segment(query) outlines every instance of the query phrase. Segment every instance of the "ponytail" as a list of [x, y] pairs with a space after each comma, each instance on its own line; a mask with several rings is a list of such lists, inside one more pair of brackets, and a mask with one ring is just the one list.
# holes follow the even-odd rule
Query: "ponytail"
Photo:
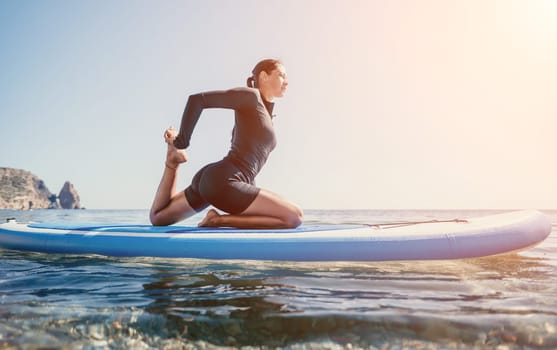
[[257, 87], [256, 86], [255, 79], [253, 76], [250, 76], [247, 80], [247, 86], [253, 88]]

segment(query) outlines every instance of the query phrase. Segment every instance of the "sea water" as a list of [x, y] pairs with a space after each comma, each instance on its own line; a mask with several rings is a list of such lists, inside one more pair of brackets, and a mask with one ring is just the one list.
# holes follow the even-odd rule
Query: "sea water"
[[[538, 246], [517, 254], [466, 260], [354, 263], [317, 263], [258, 261], [218, 261], [193, 259], [113, 258], [100, 256], [54, 255], [0, 250], [0, 349], [215, 349], [219, 348], [357, 349], [556, 349], [557, 343], [557, 211], [545, 210], [553, 223], [553, 233]], [[306, 210], [305, 223], [370, 223], [432, 219], [454, 219], [493, 214], [499, 211]], [[109, 210], [37, 210], [33, 211], [0, 211], [0, 220], [15, 216], [20, 222], [38, 222], [147, 224], [147, 211]], [[195, 225], [202, 215], [187, 220], [181, 224]]]

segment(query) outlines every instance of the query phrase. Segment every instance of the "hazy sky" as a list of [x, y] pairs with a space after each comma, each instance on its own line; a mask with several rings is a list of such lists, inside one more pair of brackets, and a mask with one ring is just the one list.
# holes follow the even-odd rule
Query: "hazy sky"
[[[0, 166], [27, 169], [42, 178], [52, 192], [58, 193], [66, 179], [73, 182], [87, 208], [149, 208], [164, 166], [165, 146], [161, 133], [170, 125], [178, 126], [188, 95], [202, 91], [243, 86], [257, 60], [273, 56], [284, 61], [290, 84], [286, 97], [275, 101], [278, 145], [258, 179], [258, 185], [279, 193], [307, 208], [439, 209], [530, 208], [557, 208], [557, 0], [503, 0], [329, 1], [325, 0], [225, 1], [0, 0]], [[191, 161], [180, 171], [180, 188], [184, 188], [201, 165], [222, 158], [228, 150], [234, 113], [226, 110], [207, 110], [201, 117], [188, 152]]]

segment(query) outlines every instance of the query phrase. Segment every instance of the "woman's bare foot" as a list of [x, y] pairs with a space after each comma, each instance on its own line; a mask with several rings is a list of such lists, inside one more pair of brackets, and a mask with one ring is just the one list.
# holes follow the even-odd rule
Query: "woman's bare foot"
[[177, 168], [179, 164], [183, 163], [187, 161], [187, 155], [185, 150], [178, 149], [174, 146], [173, 142], [177, 136], [177, 131], [173, 127], [169, 127], [164, 134], [165, 141], [168, 145], [167, 149], [166, 164], [168, 167]]
[[220, 217], [220, 215], [216, 210], [212, 209], [210, 209], [207, 213], [205, 217], [198, 225], [200, 227], [217, 227], [215, 220], [216, 218]]

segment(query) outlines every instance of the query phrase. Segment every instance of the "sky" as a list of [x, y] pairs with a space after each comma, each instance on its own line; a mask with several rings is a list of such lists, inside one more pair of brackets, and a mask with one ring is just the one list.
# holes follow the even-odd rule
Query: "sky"
[[[137, 0], [0, 0], [0, 166], [27, 169], [41, 178], [52, 192], [58, 193], [66, 180], [72, 182], [80, 195], [82, 206], [93, 209], [149, 209], [164, 167], [166, 147], [162, 135], [168, 125], [178, 127], [189, 94], [243, 86], [253, 67], [260, 59], [273, 57], [283, 61], [290, 81], [285, 97], [275, 100], [277, 147], [257, 179], [258, 186], [274, 191], [308, 209], [557, 209], [557, 97], [557, 1], [547, 0], [392, 0], [268, 0], [147, 1]], [[222, 158], [228, 151], [234, 112], [213, 108], [203, 112], [188, 149], [189, 162], [180, 169], [179, 188], [186, 188], [195, 172], [205, 164]]]

